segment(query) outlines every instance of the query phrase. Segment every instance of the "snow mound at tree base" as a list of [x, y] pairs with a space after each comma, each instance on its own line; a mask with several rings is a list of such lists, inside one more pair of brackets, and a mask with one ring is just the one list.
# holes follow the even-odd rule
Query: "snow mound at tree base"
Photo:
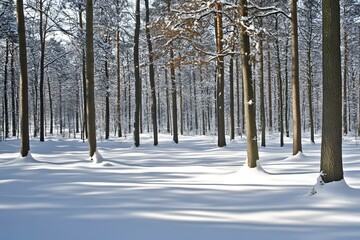
[[321, 197], [328, 198], [333, 198], [334, 196], [339, 197], [343, 196], [344, 197], [352, 197], [356, 196], [359, 197], [360, 195], [360, 191], [356, 189], [354, 189], [349, 186], [348, 185], [344, 179], [341, 180], [328, 183], [325, 183], [322, 179], [321, 175], [317, 178], [317, 182], [310, 191], [308, 195], [311, 196]]

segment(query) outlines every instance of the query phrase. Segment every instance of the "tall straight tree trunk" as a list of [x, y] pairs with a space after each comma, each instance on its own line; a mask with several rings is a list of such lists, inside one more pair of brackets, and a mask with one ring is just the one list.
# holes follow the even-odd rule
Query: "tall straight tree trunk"
[[[241, 27], [241, 40], [242, 68], [244, 87], [244, 97], [245, 103], [244, 103], [246, 123], [247, 149], [247, 163], [250, 168], [253, 168], [257, 166], [257, 161], [259, 158], [257, 141], [256, 124], [256, 114], [253, 83], [252, 76], [250, 58], [250, 42], [248, 33], [243, 25]], [[240, 0], [240, 13], [242, 18], [246, 19], [248, 15], [247, 8], [247, 0]]]
[[44, 108], [44, 78], [45, 66], [44, 68], [45, 62], [45, 54], [46, 32], [46, 19], [44, 20], [43, 16], [44, 18], [43, 0], [39, 0], [39, 12], [40, 16], [39, 23], [40, 47], [40, 91], [39, 95], [40, 99], [40, 141], [43, 142], [45, 137], [45, 133]]
[[269, 37], [267, 37], [267, 70], [268, 88], [268, 99], [269, 115], [268, 119], [269, 125], [269, 129], [271, 132], [273, 128], [272, 113], [272, 89], [271, 70], [271, 61], [270, 48]]
[[171, 46], [170, 49], [170, 73], [171, 77], [172, 93], [172, 110], [173, 130], [173, 141], [176, 143], [178, 143], [178, 133], [177, 114], [177, 92], [176, 85], [175, 72], [175, 68], [173, 48]]
[[235, 61], [236, 71], [235, 69], [236, 74], [236, 78], [237, 98], [237, 121], [238, 135], [242, 135], [241, 129], [241, 125], [240, 106], [240, 95], [241, 97], [240, 88], [240, 78], [239, 74], [240, 70], [239, 63], [239, 58], [237, 54], [236, 56]]
[[89, 154], [92, 159], [96, 151], [96, 127], [95, 120], [96, 122], [95, 111], [95, 107], [94, 84], [94, 62], [93, 39], [93, 4], [92, 0], [86, 0], [86, 72], [87, 78], [86, 82], [87, 104], [87, 122], [88, 132]]
[[[234, 54], [231, 54], [230, 57], [229, 74], [230, 74], [229, 78], [230, 86], [230, 126], [230, 140], [234, 140], [235, 138], [235, 123], [234, 104]], [[233, 51], [235, 50], [233, 47]]]
[[200, 99], [201, 97], [201, 106], [202, 124], [202, 135], [206, 135], [206, 124], [205, 109], [204, 102], [205, 90], [203, 80], [203, 74], [202, 67], [200, 64], [200, 78], [201, 94]]
[[[109, 139], [110, 131], [110, 83], [109, 76], [108, 61], [108, 57], [106, 52], [105, 55], [105, 60], [104, 64], [105, 72], [105, 78], [106, 84], [105, 82], [106, 87], [105, 106], [105, 139]], [[108, 42], [108, 38], [106, 35], [105, 44]]]
[[167, 133], [170, 133], [170, 103], [169, 90], [168, 75], [168, 71], [166, 66], [164, 70], [165, 72], [165, 76], [166, 92], [166, 118]]
[[342, 93], [341, 89], [342, 85], [341, 72], [340, 30], [340, 8], [339, 0], [322, 0], [323, 26], [323, 116], [322, 133], [321, 156], [321, 166], [322, 178], [325, 183], [343, 180], [342, 150], [342, 119], [341, 115], [342, 107]]
[[179, 88], [179, 99], [180, 104], [179, 108], [180, 112], [180, 135], [184, 135], [184, 113], [183, 108], [184, 104], [183, 99], [183, 89], [181, 75], [181, 70], [180, 65], [178, 70]]
[[[120, 59], [120, 30], [119, 23], [117, 23], [116, 30], [116, 61], [117, 85], [117, 102], [116, 106], [117, 114], [116, 118], [117, 128], [117, 135], [118, 137], [122, 137], [121, 115], [121, 80], [120, 75], [121, 77], [120, 70], [120, 64], [121, 66]], [[117, 0], [117, 12], [118, 16], [120, 12], [119, 5], [119, 0]]]
[[216, 3], [217, 12], [216, 15], [216, 29], [215, 27], [216, 32], [217, 54], [217, 72], [216, 76], [217, 80], [217, 95], [216, 93], [217, 112], [218, 146], [221, 147], [226, 146], [225, 131], [224, 100], [224, 72], [223, 39], [223, 35], [222, 12], [222, 4], [221, 0], [217, 0]]
[[135, 110], [134, 131], [134, 135], [135, 145], [137, 148], [140, 144], [140, 122], [141, 100], [141, 96], [140, 98], [141, 91], [140, 74], [139, 53], [139, 45], [140, 23], [140, 0], [136, 0], [135, 18], [136, 20], [135, 24], [134, 45], [134, 57], [135, 79]]
[[[313, 78], [312, 59], [311, 52], [313, 47], [312, 46], [312, 41], [310, 40], [311, 41], [307, 41], [307, 80], [308, 100], [309, 122], [310, 124], [310, 139], [312, 143], [315, 143], [314, 136], [314, 126], [313, 107], [313, 100], [312, 95], [313, 83]], [[312, 26], [308, 26], [308, 30], [311, 37], [313, 31]], [[310, 22], [313, 22], [312, 16], [314, 15], [310, 14], [309, 13], [310, 19], [311, 17]]]
[[[282, 94], [283, 88], [282, 83], [281, 68], [280, 51], [279, 40], [279, 36], [277, 36], [275, 42], [276, 40], [276, 44], [277, 64], [277, 69], [278, 89], [278, 102], [279, 116], [279, 120], [280, 142], [280, 146], [283, 147], [284, 145], [284, 131], [283, 112], [283, 92]], [[278, 16], [276, 19], [275, 26], [277, 32], [278, 30]]]
[[343, 113], [342, 111], [343, 117], [343, 134], [346, 135], [348, 134], [348, 127], [347, 108], [347, 97], [348, 99], [347, 91], [347, 87], [348, 63], [348, 39], [347, 32], [345, 29], [344, 34], [344, 56], [343, 75]]
[[20, 133], [20, 153], [22, 157], [26, 157], [28, 154], [30, 149], [29, 136], [29, 130], [28, 107], [28, 83], [27, 62], [26, 39], [26, 34], [24, 17], [23, 4], [23, 0], [16, 0], [17, 14], [18, 29], [19, 47], [19, 52], [20, 74]]
[[297, 0], [291, 0], [291, 28], [292, 32], [291, 36], [292, 44], [292, 97], [293, 103], [292, 107], [293, 117], [293, 155], [295, 155], [299, 152], [302, 152], [301, 133], [301, 123], [300, 102], [300, 98], [299, 67], [298, 44], [298, 34], [297, 11]]
[[[265, 112], [265, 108], [264, 83], [264, 66], [263, 47], [263, 36], [262, 31], [259, 36], [259, 48], [260, 60], [259, 64], [260, 70], [260, 109], [261, 129], [261, 133], [262, 131], [261, 140], [261, 146], [265, 147], [266, 145], [266, 138], [265, 140], [266, 134], [265, 135], [266, 131]], [[261, 24], [262, 26], [262, 21]]]
[[150, 19], [149, 1], [145, 0], [146, 14], [146, 35], [149, 54], [148, 59], [149, 57], [149, 75], [151, 91], [151, 101], [152, 99], [151, 108], [151, 112], [153, 129], [154, 145], [155, 146], [159, 145], [158, 144], [158, 133], [157, 112], [157, 102], [156, 95], [155, 78], [155, 74], [153, 60], [153, 52], [151, 39], [151, 35], [149, 27], [150, 22], [149, 17]]
[[285, 129], [286, 137], [288, 137], [290, 136], [289, 131], [289, 86], [288, 81], [289, 83], [288, 74], [288, 48], [289, 38], [286, 38], [285, 49], [285, 97]]
[[8, 107], [8, 94], [7, 90], [8, 80], [8, 71], [9, 53], [9, 47], [10, 45], [8, 37], [6, 40], [5, 60], [4, 73], [4, 105], [3, 112], [4, 110], [5, 132], [5, 138], [8, 138], [9, 136], [9, 126]]
[[193, 69], [193, 80], [194, 88], [193, 86], [194, 100], [194, 112], [195, 128], [195, 133], [198, 134], [198, 128], [199, 130], [198, 121], [198, 110], [197, 112], [198, 107], [197, 96], [196, 79], [195, 69]]
[[[82, 69], [83, 89], [83, 112], [84, 110], [83, 115], [83, 140], [88, 138], [87, 116], [87, 95], [86, 90], [87, 92], [86, 81], [86, 54], [85, 49], [83, 46], [81, 50], [82, 52]], [[79, 14], [79, 25], [81, 30], [83, 29], [82, 10], [80, 5]]]
[[50, 81], [49, 77], [47, 80], [48, 92], [49, 96], [49, 100], [50, 116], [50, 128], [49, 133], [52, 134], [53, 134], [53, 107], [52, 94], [50, 82]]
[[13, 137], [16, 136], [17, 129], [16, 110], [17, 110], [16, 103], [16, 85], [15, 80], [15, 63], [14, 65], [15, 59], [15, 48], [14, 43], [12, 40], [11, 47], [11, 58], [10, 62], [11, 70], [11, 92], [12, 110], [12, 135]]

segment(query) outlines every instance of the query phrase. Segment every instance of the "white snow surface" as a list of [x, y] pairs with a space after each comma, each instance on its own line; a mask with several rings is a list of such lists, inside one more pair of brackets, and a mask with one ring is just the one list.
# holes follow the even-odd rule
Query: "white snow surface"
[[355, 137], [344, 139], [343, 152], [345, 180], [325, 185], [318, 181], [320, 156], [320, 138], [313, 145], [304, 137], [303, 152], [293, 157], [291, 139], [286, 139], [284, 148], [279, 147], [278, 136], [267, 137], [267, 148], [259, 148], [260, 156], [259, 166], [254, 169], [247, 168], [245, 138], [238, 137], [223, 148], [216, 147], [217, 138], [213, 136], [180, 136], [178, 144], [173, 143], [170, 135], [159, 135], [159, 146], [153, 147], [151, 134], [142, 134], [140, 148], [134, 147], [130, 138], [115, 139], [98, 142], [98, 152], [92, 162], [88, 155], [88, 145], [77, 139], [63, 139], [51, 138], [42, 143], [37, 139], [31, 139], [31, 156], [24, 158], [19, 157], [19, 140], [0, 141], [0, 240], [99, 240], [197, 240], [286, 239], [313, 240], [360, 239], [360, 147]]

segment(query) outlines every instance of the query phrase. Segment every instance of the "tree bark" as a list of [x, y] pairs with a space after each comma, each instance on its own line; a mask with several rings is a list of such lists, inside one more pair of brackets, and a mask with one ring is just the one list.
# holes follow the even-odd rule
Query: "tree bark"
[[217, 12], [216, 15], [216, 33], [217, 55], [217, 71], [216, 75], [217, 81], [217, 96], [216, 94], [217, 112], [218, 146], [222, 147], [226, 146], [225, 131], [225, 127], [224, 104], [224, 63], [223, 40], [223, 35], [222, 12], [222, 4], [221, 0], [217, 0], [216, 3]]
[[268, 108], [269, 114], [268, 121], [269, 125], [269, 129], [271, 132], [273, 128], [272, 111], [272, 88], [271, 69], [271, 61], [270, 48], [269, 37], [267, 37], [267, 70], [268, 88], [268, 104], [269, 110]]
[[[257, 141], [256, 124], [256, 114], [253, 84], [251, 68], [250, 57], [250, 42], [248, 33], [245, 27], [241, 25], [241, 38], [242, 46], [241, 44], [242, 64], [242, 68], [244, 87], [244, 102], [246, 125], [247, 147], [247, 163], [250, 168], [253, 168], [257, 166], [257, 161], [259, 158]], [[240, 0], [240, 13], [242, 18], [246, 19], [248, 15], [247, 10], [247, 0]]]
[[23, 0], [16, 0], [17, 14], [18, 29], [19, 47], [19, 52], [20, 74], [20, 153], [22, 157], [26, 157], [28, 154], [30, 149], [29, 136], [29, 130], [28, 107], [28, 83], [27, 62], [26, 39], [26, 34], [24, 17], [23, 4]]
[[[279, 36], [277, 36], [275, 42], [276, 40], [276, 44], [277, 64], [277, 70], [278, 90], [278, 111], [279, 117], [278, 122], [279, 122], [280, 142], [280, 146], [283, 147], [284, 145], [284, 135], [283, 108], [283, 88], [282, 83], [281, 68], [280, 51], [279, 40]], [[276, 18], [275, 27], [278, 32], [278, 18]]]
[[[85, 49], [83, 46], [81, 50], [82, 54], [82, 70], [83, 90], [83, 124], [82, 135], [83, 140], [87, 139], [88, 137], [87, 117], [87, 105], [86, 80], [86, 56]], [[82, 12], [81, 6], [80, 5], [79, 14], [79, 25], [81, 30], [83, 29]]]
[[340, 30], [340, 11], [339, 0], [322, 0], [323, 26], [323, 114], [322, 133], [321, 156], [321, 166], [322, 178], [325, 183], [343, 180], [342, 150], [342, 118], [341, 114], [342, 106], [342, 93], [341, 89], [342, 85], [341, 72]]
[[17, 128], [17, 123], [16, 114], [17, 110], [16, 93], [17, 92], [15, 78], [15, 48], [14, 43], [12, 40], [11, 47], [11, 58], [10, 62], [11, 70], [11, 88], [12, 114], [12, 135], [13, 137], [16, 136]]
[[300, 92], [299, 79], [299, 67], [298, 44], [298, 34], [297, 11], [297, 0], [291, 0], [291, 28], [292, 32], [291, 36], [292, 44], [292, 97], [293, 103], [292, 107], [293, 117], [293, 155], [295, 155], [299, 152], [302, 152], [301, 133], [301, 124], [300, 101], [300, 97], [299, 90]]
[[139, 45], [140, 23], [140, 0], [136, 0], [135, 17], [136, 22], [135, 23], [134, 45], [134, 57], [135, 79], [135, 110], [134, 131], [134, 137], [135, 145], [137, 148], [140, 144], [140, 122], [141, 100], [140, 96], [141, 92], [140, 74], [139, 53]]
[[44, 78], [45, 66], [44, 68], [45, 62], [45, 55], [46, 33], [46, 27], [47, 23], [46, 18], [44, 21], [44, 12], [43, 5], [44, 1], [40, 0], [39, 3], [39, 12], [40, 16], [39, 23], [40, 47], [40, 91], [39, 95], [40, 99], [40, 141], [43, 142], [45, 137], [45, 128], [44, 113], [45, 115], [44, 106]]
[[4, 135], [5, 133], [5, 138], [8, 138], [9, 136], [9, 125], [8, 106], [8, 93], [7, 89], [8, 81], [8, 71], [9, 53], [9, 47], [10, 45], [9, 40], [7, 37], [6, 42], [5, 58], [4, 75], [4, 105], [3, 109], [4, 113], [5, 129]]
[[178, 133], [177, 114], [177, 91], [176, 87], [175, 70], [174, 55], [172, 45], [170, 48], [170, 73], [171, 77], [172, 93], [172, 110], [173, 130], [173, 141], [176, 143], [178, 143]]
[[[110, 131], [110, 82], [109, 78], [108, 59], [108, 54], [106, 51], [105, 56], [106, 54], [105, 59], [104, 65], [105, 71], [105, 82], [106, 87], [105, 104], [105, 139], [109, 139]], [[108, 36], [106, 36], [105, 39], [105, 43], [108, 43]]]
[[158, 146], [158, 133], [157, 112], [157, 101], [156, 94], [155, 79], [155, 75], [153, 59], [153, 53], [151, 37], [150, 28], [149, 30], [150, 18], [149, 1], [145, 0], [146, 14], [146, 34], [147, 42], [149, 53], [148, 57], [149, 59], [149, 75], [151, 91], [151, 101], [152, 99], [151, 107], [151, 111], [153, 130], [154, 146]]
[[93, 39], [93, 4], [92, 0], [86, 0], [86, 71], [87, 78], [86, 81], [87, 105], [87, 120], [88, 136], [89, 150], [89, 154], [92, 159], [96, 151], [96, 127], [95, 120], [96, 122], [95, 111], [94, 84], [94, 62]]
[[50, 128], [49, 133], [52, 134], [53, 134], [53, 107], [52, 94], [51, 89], [50, 80], [48, 77], [47, 82], [48, 89], [49, 99], [50, 115]]
[[[260, 78], [260, 109], [261, 129], [261, 133], [262, 131], [261, 140], [261, 146], [264, 147], [266, 146], [266, 138], [265, 140], [266, 135], [266, 131], [265, 112], [265, 105], [264, 86], [264, 66], [263, 47], [263, 36], [262, 32], [260, 32], [259, 37], [259, 52], [260, 58], [259, 62]], [[262, 21], [261, 24], [262, 26]]]
[[[229, 74], [230, 74], [229, 78], [230, 86], [230, 126], [230, 141], [235, 139], [235, 123], [234, 104], [234, 54], [231, 54], [230, 57]], [[234, 47], [233, 50], [234, 52]]]
[[[117, 79], [117, 102], [116, 106], [117, 114], [116, 120], [117, 124], [117, 137], [122, 137], [121, 115], [121, 87], [120, 60], [120, 30], [119, 23], [117, 23], [116, 32], [116, 63], [117, 69], [116, 67]], [[119, 15], [120, 10], [119, 7], [119, 0], [117, 0], [117, 14]]]

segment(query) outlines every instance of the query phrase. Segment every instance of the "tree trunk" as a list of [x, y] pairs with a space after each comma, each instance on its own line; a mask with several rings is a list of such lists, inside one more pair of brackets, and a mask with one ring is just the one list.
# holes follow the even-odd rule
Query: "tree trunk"
[[206, 135], [206, 126], [205, 109], [204, 102], [205, 92], [203, 80], [203, 74], [202, 67], [200, 64], [200, 78], [201, 94], [200, 99], [201, 97], [201, 107], [202, 123], [202, 135]]
[[6, 40], [5, 60], [4, 73], [4, 105], [3, 112], [4, 110], [5, 132], [5, 136], [3, 137], [8, 138], [9, 136], [9, 125], [8, 106], [8, 93], [7, 89], [8, 81], [8, 69], [9, 51], [9, 47], [10, 45], [8, 37]]
[[269, 37], [267, 37], [267, 70], [268, 88], [268, 104], [269, 110], [268, 108], [269, 114], [268, 120], [269, 124], [269, 129], [271, 132], [273, 128], [272, 111], [272, 88], [271, 69], [271, 61], [270, 48]]
[[[242, 46], [241, 44], [242, 64], [242, 68], [244, 87], [244, 97], [245, 103], [244, 103], [246, 123], [247, 149], [247, 163], [250, 168], [253, 168], [257, 166], [257, 161], [259, 158], [257, 141], [256, 124], [256, 115], [255, 102], [253, 88], [253, 84], [251, 68], [250, 59], [250, 42], [248, 33], [243, 25], [241, 27], [241, 38]], [[240, 0], [240, 13], [242, 18], [246, 19], [248, 15], [247, 10], [247, 0]]]
[[18, 31], [19, 45], [19, 52], [20, 74], [20, 142], [20, 153], [22, 157], [26, 157], [28, 155], [30, 148], [29, 137], [28, 102], [28, 85], [27, 62], [26, 39], [26, 34], [24, 17], [23, 4], [23, 0], [16, 0], [17, 12]]
[[242, 136], [241, 126], [240, 103], [240, 98], [241, 94], [240, 89], [240, 79], [239, 72], [240, 74], [239, 59], [237, 54], [235, 60], [236, 72], [236, 77], [237, 101], [237, 121], [238, 135], [241, 136]]
[[[309, 113], [310, 133], [310, 139], [312, 143], [315, 143], [314, 138], [314, 128], [313, 111], [313, 107], [312, 90], [313, 86], [312, 85], [313, 79], [312, 60], [311, 52], [312, 50], [312, 42], [310, 39], [307, 43], [307, 80], [308, 100], [308, 109]], [[311, 35], [312, 35], [312, 28], [313, 27], [309, 26], [310, 29], [308, 29]], [[312, 14], [310, 14], [311, 21], [312, 23]]]
[[168, 75], [168, 71], [166, 67], [165, 68], [165, 76], [166, 92], [166, 109], [167, 129], [167, 133], [170, 133], [170, 103], [169, 90]]
[[[116, 106], [117, 114], [116, 120], [117, 124], [117, 137], [122, 137], [121, 115], [121, 91], [120, 64], [120, 29], [119, 24], [118, 22], [116, 29], [116, 66], [117, 66], [116, 70], [117, 76], [117, 102]], [[119, 14], [119, 0], [117, 0], [117, 14]]]
[[[279, 118], [278, 120], [279, 124], [280, 138], [280, 146], [283, 147], [284, 145], [284, 131], [283, 112], [283, 92], [282, 94], [283, 88], [282, 84], [281, 69], [280, 51], [279, 40], [279, 36], [277, 36], [276, 40], [276, 44], [277, 64], [277, 69], [278, 89], [278, 110]], [[276, 28], [275, 26], [277, 33], [278, 31], [278, 18], [276, 18], [276, 23], [275, 21]]]
[[149, 18], [150, 16], [149, 5], [149, 1], [145, 0], [146, 14], [146, 35], [149, 54], [148, 59], [149, 57], [149, 73], [151, 92], [151, 101], [152, 99], [151, 108], [151, 112], [153, 129], [154, 145], [155, 146], [159, 145], [158, 144], [158, 132], [157, 113], [157, 104], [156, 93], [155, 80], [155, 76], [153, 58], [153, 51], [152, 47], [151, 36], [149, 26], [150, 22]]
[[217, 116], [218, 142], [218, 146], [221, 147], [226, 146], [225, 131], [224, 100], [224, 72], [223, 39], [223, 35], [222, 12], [222, 1], [218, 0], [216, 2], [217, 13], [216, 14], [216, 33], [217, 55], [217, 72], [216, 76], [217, 78], [217, 93], [216, 97], [217, 101], [216, 100], [217, 106]]
[[301, 133], [301, 124], [300, 101], [300, 97], [299, 90], [300, 92], [299, 73], [299, 67], [298, 44], [298, 34], [297, 11], [297, 0], [291, 0], [291, 28], [292, 32], [291, 36], [292, 44], [292, 97], [293, 103], [292, 107], [293, 117], [293, 155], [295, 155], [299, 152], [302, 152]]
[[266, 131], [265, 112], [265, 108], [264, 83], [264, 67], [263, 48], [263, 36], [262, 31], [259, 35], [259, 45], [260, 63], [259, 61], [260, 67], [260, 109], [261, 129], [261, 133], [262, 131], [261, 140], [261, 146], [264, 147], [266, 146], [266, 138], [265, 140], [266, 134], [265, 135]]
[[52, 96], [51, 89], [50, 80], [48, 77], [47, 81], [48, 89], [49, 99], [50, 115], [50, 128], [49, 133], [52, 134], [53, 134], [53, 107]]
[[11, 58], [10, 62], [11, 70], [11, 94], [12, 100], [11, 98], [12, 104], [12, 136], [15, 137], [16, 135], [17, 129], [16, 110], [17, 112], [16, 95], [17, 90], [16, 92], [15, 67], [15, 63], [14, 65], [15, 59], [15, 48], [14, 43], [12, 40], [11, 49]]
[[285, 129], [286, 137], [290, 137], [289, 130], [289, 93], [288, 74], [288, 48], [289, 38], [286, 38], [285, 51]]
[[339, 0], [323, 0], [322, 4], [323, 22], [323, 116], [322, 133], [321, 156], [321, 166], [322, 178], [325, 183], [343, 180], [342, 150], [342, 119], [341, 115], [342, 105], [342, 93], [341, 89], [342, 85], [341, 72], [340, 30], [340, 11]]
[[181, 70], [180, 65], [178, 71], [179, 86], [180, 90], [179, 88], [179, 98], [180, 118], [180, 135], [184, 135], [184, 113], [183, 108], [184, 104], [183, 99], [183, 86], [181, 76]]
[[139, 53], [139, 45], [140, 23], [140, 0], [136, 0], [136, 5], [135, 14], [136, 16], [134, 40], [134, 57], [135, 79], [135, 110], [134, 131], [134, 135], [135, 145], [137, 148], [140, 144], [140, 122], [141, 100], [141, 96], [140, 98], [141, 91], [140, 74]]
[[[234, 104], [234, 54], [231, 54], [230, 57], [229, 74], [230, 74], [229, 78], [230, 86], [230, 126], [230, 141], [235, 139], [235, 123]], [[233, 51], [235, 50], [233, 46]]]
[[87, 78], [86, 82], [87, 104], [87, 118], [88, 136], [89, 150], [89, 154], [92, 159], [96, 151], [96, 127], [95, 120], [96, 122], [95, 111], [94, 86], [94, 62], [93, 39], [93, 4], [92, 0], [86, 0], [86, 68]]
[[172, 88], [172, 107], [173, 133], [173, 141], [176, 143], [178, 143], [178, 134], [177, 115], [177, 91], [176, 87], [175, 70], [174, 56], [173, 49], [174, 48], [170, 47], [170, 69]]
[[45, 62], [45, 53], [46, 33], [46, 18], [44, 21], [43, 17], [44, 15], [43, 6], [43, 0], [39, 0], [39, 8], [40, 20], [39, 25], [40, 45], [40, 96], [39, 94], [40, 100], [40, 141], [43, 142], [44, 140], [45, 135], [44, 108], [44, 78], [45, 66], [44, 68]]
[[[108, 56], [106, 52], [105, 55], [105, 60], [104, 64], [105, 72], [105, 82], [106, 87], [105, 106], [105, 139], [109, 139], [110, 131], [110, 82], [109, 77], [108, 60]], [[106, 35], [105, 44], [108, 42], [108, 38]]]
[[344, 30], [344, 52], [343, 79], [343, 113], [342, 111], [343, 117], [343, 134], [346, 136], [348, 133], [348, 127], [347, 108], [347, 97], [348, 99], [347, 92], [347, 85], [348, 65], [348, 38], [347, 34], [348, 34], [346, 30]]
[[[86, 81], [86, 56], [85, 49], [86, 48], [82, 47], [82, 70], [83, 88], [83, 112], [83, 140], [88, 138], [87, 115], [87, 106]], [[79, 25], [81, 30], [83, 29], [82, 12], [82, 10], [80, 6], [79, 13]]]
[[198, 128], [199, 130], [198, 121], [198, 113], [197, 108], [198, 110], [198, 105], [199, 105], [197, 101], [197, 95], [196, 80], [195, 69], [193, 69], [193, 82], [194, 88], [193, 86], [194, 98], [194, 112], [195, 128], [195, 134], [198, 134]]

